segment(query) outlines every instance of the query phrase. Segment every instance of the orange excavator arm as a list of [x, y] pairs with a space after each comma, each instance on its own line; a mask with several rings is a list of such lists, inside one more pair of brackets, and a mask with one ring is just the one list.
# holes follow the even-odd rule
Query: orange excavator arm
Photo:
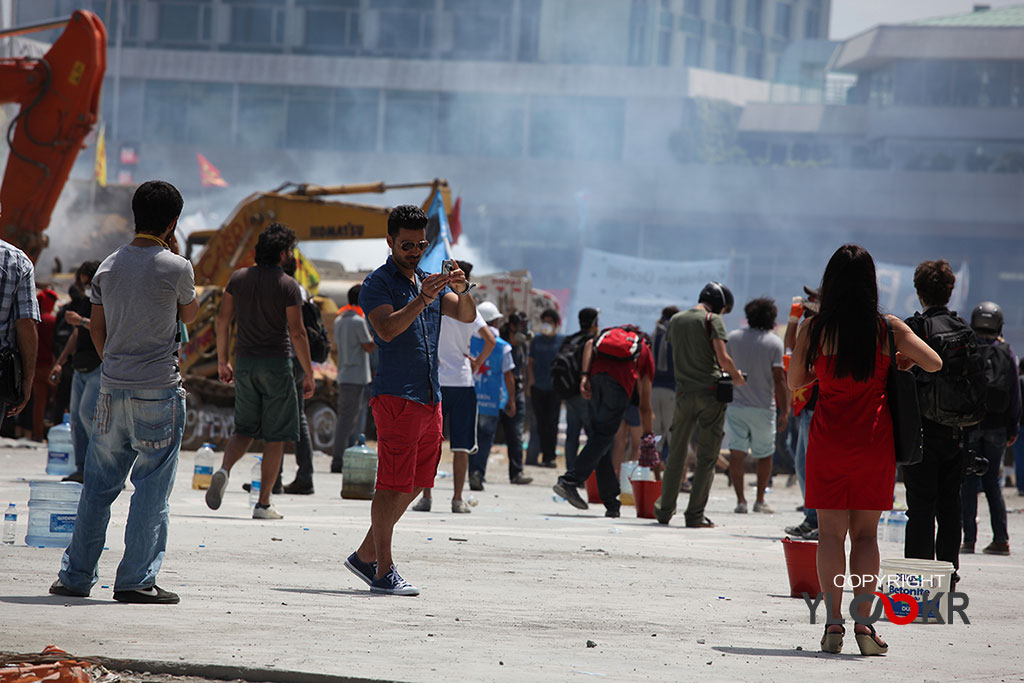
[[101, 87], [106, 65], [106, 30], [98, 17], [89, 11], [76, 11], [69, 20], [0, 32], [0, 38], [67, 24], [66, 28], [43, 58], [0, 59], [0, 103], [18, 103], [21, 109], [5, 132], [10, 151], [6, 170], [0, 190], [0, 237], [22, 249], [35, 262], [47, 242], [42, 232], [48, 227], [51, 215], [85, 138], [97, 122]]

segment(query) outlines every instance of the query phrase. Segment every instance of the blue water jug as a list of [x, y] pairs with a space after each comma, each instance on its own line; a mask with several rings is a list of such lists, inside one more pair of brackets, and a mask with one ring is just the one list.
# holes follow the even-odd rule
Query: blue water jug
[[65, 413], [62, 424], [52, 426], [48, 433], [48, 453], [46, 469], [46, 473], [51, 475], [66, 476], [76, 472], [75, 454], [71, 434], [70, 414]]

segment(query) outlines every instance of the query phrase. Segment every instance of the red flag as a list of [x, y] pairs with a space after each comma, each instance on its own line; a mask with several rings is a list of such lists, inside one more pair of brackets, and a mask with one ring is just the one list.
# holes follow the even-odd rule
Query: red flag
[[199, 169], [201, 184], [204, 187], [227, 187], [228, 185], [219, 172], [202, 154], [197, 153], [197, 158]]
[[448, 220], [449, 224], [449, 229], [451, 236], [451, 245], [457, 244], [459, 237], [461, 236], [462, 230], [460, 215], [461, 207], [461, 197], [457, 197], [451, 213]]

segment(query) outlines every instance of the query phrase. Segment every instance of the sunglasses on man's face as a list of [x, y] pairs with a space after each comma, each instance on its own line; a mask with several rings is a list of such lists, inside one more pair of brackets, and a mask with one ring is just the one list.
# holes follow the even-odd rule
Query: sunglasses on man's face
[[430, 244], [428, 240], [423, 240], [416, 242], [406, 240], [401, 242], [400, 245], [401, 250], [405, 252], [411, 251], [412, 249], [417, 248], [421, 251], [425, 251]]

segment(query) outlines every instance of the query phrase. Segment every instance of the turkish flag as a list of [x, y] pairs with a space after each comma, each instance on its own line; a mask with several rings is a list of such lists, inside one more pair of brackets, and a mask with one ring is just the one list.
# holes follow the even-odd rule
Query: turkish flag
[[217, 168], [212, 165], [202, 154], [197, 153], [197, 158], [199, 169], [201, 184], [204, 187], [227, 187], [228, 185], [221, 175]]
[[462, 230], [460, 215], [461, 209], [461, 197], [457, 197], [448, 220], [451, 237], [451, 245], [457, 244], [459, 237], [461, 236]]

